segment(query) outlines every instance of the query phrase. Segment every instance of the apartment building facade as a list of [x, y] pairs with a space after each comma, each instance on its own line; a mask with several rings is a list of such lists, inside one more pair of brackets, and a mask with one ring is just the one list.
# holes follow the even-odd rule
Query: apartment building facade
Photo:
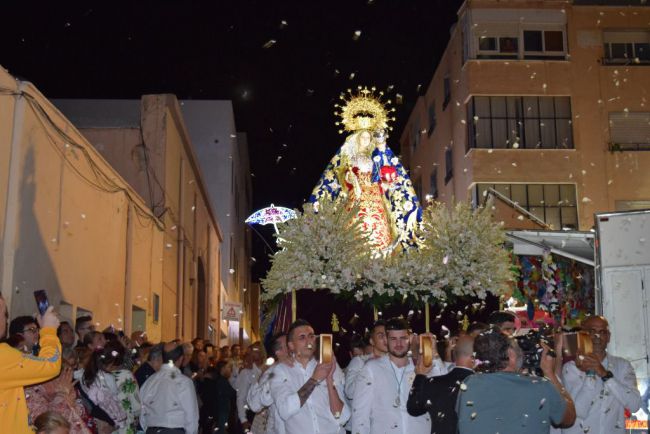
[[505, 223], [512, 229], [538, 228], [543, 227], [588, 230], [593, 226], [593, 213], [605, 211], [650, 208], [650, 202], [650, 79], [650, 9], [641, 2], [604, 2], [575, 1], [485, 0], [467, 0], [460, 9], [448, 45], [425, 94], [419, 97], [400, 139], [403, 158], [420, 196], [441, 201], [468, 200], [480, 205], [488, 191], [493, 190], [530, 214], [534, 222], [511, 219]]

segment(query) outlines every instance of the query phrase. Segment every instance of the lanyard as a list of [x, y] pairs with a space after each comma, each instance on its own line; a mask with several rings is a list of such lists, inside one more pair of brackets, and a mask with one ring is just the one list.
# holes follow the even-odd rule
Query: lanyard
[[400, 395], [401, 393], [401, 385], [403, 381], [404, 375], [406, 371], [406, 366], [403, 367], [403, 370], [400, 378], [398, 381], [397, 375], [395, 369], [391, 360], [389, 358], [389, 363], [395, 379], [397, 384], [397, 397], [396, 397], [394, 406], [399, 407], [401, 403]]

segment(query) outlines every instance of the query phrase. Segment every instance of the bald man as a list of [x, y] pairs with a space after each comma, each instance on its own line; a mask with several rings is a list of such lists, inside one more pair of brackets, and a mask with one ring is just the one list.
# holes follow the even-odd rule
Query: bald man
[[456, 434], [458, 429], [458, 419], [455, 409], [459, 386], [464, 381], [466, 377], [474, 373], [473, 336], [460, 336], [452, 352], [455, 367], [445, 375], [430, 378], [426, 377], [432, 367], [424, 367], [423, 358], [419, 358], [415, 371], [416, 375], [407, 404], [407, 412], [413, 416], [419, 416], [428, 412], [431, 419], [431, 433], [444, 434]]
[[590, 316], [581, 323], [582, 330], [590, 334], [594, 351], [590, 354], [579, 354], [575, 361], [566, 363], [562, 371], [563, 383], [575, 402], [577, 418], [573, 426], [562, 431], [567, 434], [582, 434], [586, 432], [590, 434], [613, 434], [626, 432], [624, 412], [626, 408], [634, 414], [640, 408], [641, 400], [633, 367], [627, 360], [607, 353], [607, 348], [610, 338], [609, 323], [603, 316]]

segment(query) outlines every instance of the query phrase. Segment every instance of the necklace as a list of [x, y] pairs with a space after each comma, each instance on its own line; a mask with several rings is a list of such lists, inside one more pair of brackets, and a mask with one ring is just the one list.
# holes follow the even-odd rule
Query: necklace
[[389, 362], [397, 384], [397, 395], [394, 402], [393, 407], [397, 408], [400, 407], [401, 403], [400, 392], [401, 394], [401, 386], [404, 376], [406, 370], [406, 366], [402, 368], [403, 370], [400, 379], [398, 380], [396, 372], [392, 362], [389, 358]]

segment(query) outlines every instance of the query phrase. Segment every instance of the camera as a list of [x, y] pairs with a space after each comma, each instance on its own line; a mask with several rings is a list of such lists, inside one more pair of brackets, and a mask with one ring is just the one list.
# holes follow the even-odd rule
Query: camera
[[540, 366], [543, 350], [542, 343], [549, 348], [549, 355], [556, 357], [554, 349], [554, 330], [550, 327], [542, 327], [537, 330], [529, 330], [526, 334], [514, 337], [521, 351], [522, 361], [522, 369], [531, 374], [543, 377], [543, 373]]

